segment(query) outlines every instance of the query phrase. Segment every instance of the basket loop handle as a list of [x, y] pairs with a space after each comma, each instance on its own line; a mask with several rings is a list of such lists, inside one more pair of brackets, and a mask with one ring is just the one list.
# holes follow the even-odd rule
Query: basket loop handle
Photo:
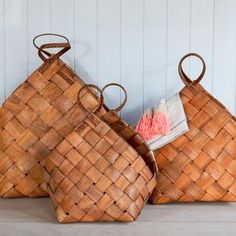
[[[84, 110], [87, 112], [92, 113], [90, 112], [95, 112], [100, 110], [104, 104], [104, 92], [108, 87], [115, 86], [121, 88], [123, 91], [125, 96], [123, 101], [119, 106], [114, 109], [111, 110], [117, 112], [121, 111], [127, 102], [127, 92], [123, 86], [119, 84], [115, 83], [110, 83], [106, 85], [101, 89], [97, 86], [93, 84], [86, 84], [82, 86], [78, 93], [77, 97], [77, 101], [80, 106]], [[91, 111], [88, 110], [84, 105], [81, 100], [81, 95], [82, 91], [90, 88], [92, 88], [99, 92], [99, 102], [97, 106]], [[108, 109], [110, 110], [109, 107]]]
[[110, 83], [106, 85], [102, 88], [102, 92], [103, 94], [105, 90], [109, 87], [113, 86], [121, 88], [121, 89], [124, 93], [124, 99], [122, 103], [118, 106], [115, 108], [110, 110], [117, 112], [117, 113], [121, 111], [126, 104], [128, 99], [128, 97], [126, 89], [121, 85], [117, 83]]
[[[201, 81], [204, 76], [206, 70], [206, 66], [205, 62], [201, 56], [199, 54], [195, 53], [189, 53], [187, 54], [181, 58], [181, 59], [178, 66], [178, 72], [181, 79], [187, 87], [188, 85], [192, 86], [197, 84]], [[196, 80], [191, 80], [186, 74], [183, 70], [182, 63], [183, 65], [183, 61], [189, 57], [193, 57], [191, 56], [197, 57], [202, 62], [203, 68], [202, 66], [202, 71], [201, 73]]]
[[[102, 107], [104, 103], [104, 99], [102, 91], [99, 87], [93, 84], [86, 84], [82, 86], [78, 93], [77, 98], [78, 105], [85, 111], [88, 113], [95, 113], [95, 112], [100, 110]], [[88, 108], [83, 104], [81, 100], [82, 98], [81, 94], [83, 90], [87, 89], [91, 89], [91, 88], [95, 90], [99, 93], [99, 101], [97, 105], [92, 111], [88, 110]]]
[[[43, 34], [37, 35], [33, 40], [33, 45], [38, 49], [38, 53], [39, 57], [44, 61], [47, 61], [50, 56], [52, 56], [52, 54], [45, 49], [48, 49], [53, 48], [57, 48], [62, 49], [54, 55], [57, 59], [58, 58], [66, 52], [71, 48], [70, 43], [67, 37], [64, 36], [59, 34], [51, 33], [45, 33]], [[43, 37], [45, 36], [56, 36], [65, 39], [65, 42], [59, 43], [47, 43], [43, 44], [40, 46], [38, 46], [36, 42], [38, 38]]]

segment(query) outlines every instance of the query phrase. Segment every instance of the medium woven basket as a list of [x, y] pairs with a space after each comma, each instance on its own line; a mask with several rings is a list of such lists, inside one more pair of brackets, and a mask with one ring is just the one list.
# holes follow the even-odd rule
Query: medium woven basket
[[[48, 155], [63, 138], [70, 133], [79, 122], [84, 119], [85, 115], [77, 103], [77, 95], [84, 82], [76, 75], [74, 71], [59, 59], [61, 55], [70, 49], [69, 40], [62, 36], [67, 41], [64, 43], [51, 43], [43, 44], [40, 48], [35, 44], [35, 40], [39, 37], [44, 35], [39, 35], [34, 39], [34, 43], [38, 50], [39, 56], [45, 62], [37, 70], [33, 72], [25, 82], [19, 86], [5, 102], [0, 109], [0, 197], [6, 198], [19, 197], [36, 197], [47, 196], [44, 186], [43, 169], [41, 164], [45, 156]], [[96, 106], [97, 100], [95, 96], [91, 91], [87, 90], [86, 96], [90, 103], [90, 106]], [[55, 48], [61, 49], [58, 53], [52, 55], [46, 49]]]
[[[98, 118], [94, 113], [88, 113], [87, 117], [67, 136], [59, 143], [53, 152], [46, 157], [45, 170], [46, 181], [48, 184], [48, 191], [56, 209], [58, 221], [63, 223], [81, 221], [132, 221], [137, 218], [153, 190], [156, 184], [156, 172], [157, 170], [154, 156], [143, 140], [137, 135], [133, 129], [125, 124], [119, 117], [116, 112], [124, 106], [122, 105], [114, 111], [108, 111], [102, 119]], [[80, 102], [82, 91], [89, 87], [87, 85], [82, 88], [78, 96], [80, 106], [85, 109], [84, 105]], [[101, 105], [103, 102], [103, 98], [102, 91], [94, 85], [89, 85], [101, 92]], [[118, 132], [113, 130], [112, 125], [120, 127]], [[138, 152], [134, 146], [140, 147]], [[131, 146], [131, 139], [133, 142]]]
[[[204, 201], [236, 201], [236, 120], [225, 107], [205, 90], [199, 83], [203, 77], [205, 72], [205, 63], [199, 55], [194, 53], [190, 53], [183, 57], [179, 64], [179, 74], [186, 86], [181, 90], [180, 94], [187, 117], [188, 123], [190, 130], [185, 134], [181, 136], [171, 143], [163, 147], [155, 152], [156, 159], [159, 169], [156, 187], [151, 197], [150, 202], [155, 203], [181, 202]], [[187, 77], [182, 68], [183, 61], [190, 56], [194, 56], [200, 59], [203, 64], [203, 69], [201, 74], [197, 80], [192, 81]]]

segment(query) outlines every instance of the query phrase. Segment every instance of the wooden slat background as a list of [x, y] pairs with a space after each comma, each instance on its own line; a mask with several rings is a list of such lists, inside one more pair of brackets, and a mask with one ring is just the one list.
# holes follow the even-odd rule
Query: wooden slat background
[[[2, 103], [18, 85], [39, 66], [41, 62], [32, 44], [32, 38], [37, 34], [47, 32], [53, 32], [66, 35], [71, 40], [72, 48], [63, 58], [86, 82], [95, 83], [101, 86], [109, 82], [120, 82], [128, 89], [129, 101], [121, 115], [132, 124], [136, 122], [144, 109], [157, 104], [161, 97], [170, 97], [183, 86], [177, 74], [177, 64], [182, 55], [190, 51], [198, 52], [205, 58], [207, 65], [207, 73], [203, 85], [218, 98], [235, 114], [236, 110], [236, 13], [236, 0], [231, 0], [0, 0], [0, 99]], [[107, 103], [113, 107], [122, 99], [122, 95], [118, 89], [110, 89], [107, 93]], [[198, 62], [192, 60], [184, 64], [185, 68], [192, 78], [196, 77], [201, 68]]]

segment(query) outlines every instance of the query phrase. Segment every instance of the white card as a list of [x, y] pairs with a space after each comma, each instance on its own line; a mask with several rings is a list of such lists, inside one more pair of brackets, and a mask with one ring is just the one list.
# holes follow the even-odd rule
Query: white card
[[186, 117], [182, 103], [181, 98], [180, 100], [179, 94], [176, 94], [176, 95], [166, 101], [165, 105], [166, 105], [167, 114], [170, 124], [170, 133], [166, 135], [159, 135], [148, 141], [147, 142], [152, 150], [155, 150], [171, 142], [177, 138], [181, 135], [185, 133], [189, 130]]

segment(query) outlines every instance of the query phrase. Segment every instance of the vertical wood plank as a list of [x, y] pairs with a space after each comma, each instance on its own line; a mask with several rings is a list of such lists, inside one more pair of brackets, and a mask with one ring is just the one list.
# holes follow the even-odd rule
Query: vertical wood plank
[[6, 96], [9, 96], [12, 91], [22, 82], [26, 79], [27, 75], [27, 21], [26, 14], [27, 4], [26, 0], [5, 0], [5, 30], [6, 36], [5, 46], [6, 58], [5, 62], [6, 90]]
[[[33, 70], [35, 70], [42, 62], [42, 61], [38, 56], [37, 49], [33, 46], [32, 41], [35, 36], [42, 33], [47, 33], [51, 31], [50, 22], [50, 0], [39, 1], [37, 0], [28, 0], [28, 7], [27, 11], [28, 19], [28, 74], [31, 74]], [[48, 42], [46, 37], [43, 39], [38, 41], [41, 42]]]
[[[190, 51], [198, 53], [202, 56], [206, 63], [207, 68], [206, 69], [206, 73], [201, 83], [208, 91], [212, 93], [213, 85], [213, 75], [212, 70], [213, 66], [213, 44], [214, 24], [213, 19], [214, 21], [214, 0], [191, 0], [191, 36], [190, 34], [191, 40]], [[194, 60], [191, 59], [190, 64], [190, 79], [194, 79], [201, 73], [202, 67], [201, 62]]]
[[[190, 51], [190, 0], [172, 0], [168, 2], [168, 20], [167, 43], [167, 96], [169, 97], [180, 90], [183, 86], [183, 84], [179, 77], [177, 69], [179, 61], [181, 57]], [[186, 67], [184, 67], [185, 72], [189, 75], [189, 61]]]
[[[115, 82], [120, 82], [120, 0], [98, 0], [98, 83], [100, 87], [101, 87], [108, 83]], [[105, 93], [105, 100], [108, 106], [113, 108], [120, 104], [120, 91], [116, 88], [109, 88]]]
[[97, 26], [97, 2], [94, 0], [76, 0], [75, 3], [74, 17], [75, 39], [75, 69], [78, 74], [86, 83], [90, 83], [97, 84], [97, 72], [98, 74], [97, 67]]
[[167, 1], [159, 0], [145, 0], [144, 5], [144, 109], [156, 106], [161, 98], [166, 98], [166, 47], [167, 13]]
[[[164, 95], [171, 96], [181, 89], [183, 85], [179, 78], [177, 71], [178, 62], [183, 55], [190, 51], [195, 51], [203, 56], [207, 64], [207, 72], [202, 84], [232, 111], [236, 113], [236, 91], [235, 72], [236, 31], [234, 25], [236, 18], [234, 11], [236, 4], [234, 0], [225, 1], [221, 0], [119, 0], [46, 0], [42, 1], [32, 0], [0, 0], [0, 45], [4, 45], [0, 51], [0, 101], [4, 101], [4, 96], [10, 94], [20, 83], [26, 79], [26, 74], [37, 68], [43, 62], [38, 58], [37, 51], [32, 45], [32, 38], [39, 33], [51, 32], [60, 33], [68, 36], [72, 44], [72, 49], [62, 58], [73, 67], [74, 64], [77, 72], [87, 83], [98, 83], [100, 87], [109, 82], [120, 82], [128, 89], [129, 101], [122, 114], [128, 121], [134, 124], [140, 116], [143, 108], [154, 106]], [[185, 70], [193, 78], [197, 75], [202, 66], [194, 60], [185, 63]], [[110, 89], [106, 96], [110, 106], [114, 106], [120, 102], [120, 92], [116, 89]]]
[[5, 97], [5, 20], [4, 22], [5, 15], [4, 4], [4, 0], [0, 0], [0, 49], [1, 47], [0, 54], [0, 103], [1, 105], [4, 101]]
[[128, 102], [123, 111], [122, 115], [130, 124], [134, 125], [138, 120], [142, 113], [143, 95], [143, 30], [143, 0], [122, 0], [121, 7], [121, 66], [122, 84], [127, 88], [128, 94]]
[[[60, 34], [66, 36], [69, 40], [72, 48], [62, 56], [62, 59], [72, 67], [74, 68], [74, 0], [66, 0], [68, 1], [62, 0], [51, 0], [50, 4], [51, 4], [50, 12], [51, 18], [51, 31], [54, 33]], [[56, 40], [55, 42], [62, 42], [65, 40], [57, 38], [52, 38]]]
[[235, 93], [235, 89], [236, 85], [235, 81], [236, 77], [236, 69], [235, 65], [236, 53], [236, 31], [235, 26], [236, 16], [235, 12], [236, 6], [236, 2], [233, 0], [224, 1], [220, 0], [215, 0], [215, 14], [214, 53], [214, 72], [213, 91], [215, 96], [228, 108], [235, 114], [235, 99], [236, 101]]

